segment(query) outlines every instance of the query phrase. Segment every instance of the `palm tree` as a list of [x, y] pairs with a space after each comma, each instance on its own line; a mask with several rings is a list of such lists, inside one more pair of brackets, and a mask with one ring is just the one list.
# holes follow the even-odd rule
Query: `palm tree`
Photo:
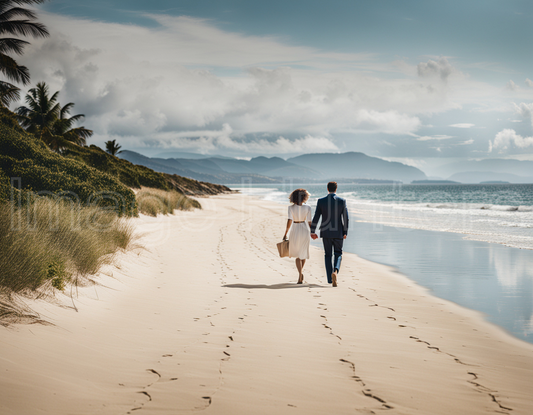
[[[49, 36], [49, 32], [43, 24], [36, 22], [37, 16], [35, 12], [20, 6], [44, 3], [45, 0], [0, 0], [0, 36], [4, 35], [19, 36], [44, 37]], [[9, 54], [22, 55], [24, 47], [30, 43], [26, 41], [12, 37], [4, 37], [0, 39], [0, 72], [10, 81], [25, 85], [29, 83], [30, 79], [29, 71], [27, 67], [20, 65]], [[4, 80], [0, 80], [0, 106], [6, 106], [10, 103], [19, 99], [19, 89], [14, 85]]]
[[74, 124], [84, 118], [84, 114], [79, 114], [69, 117], [70, 111], [74, 106], [74, 103], [68, 103], [60, 109], [58, 118], [54, 123], [52, 127], [52, 131], [54, 135], [61, 137], [69, 143], [73, 143], [79, 146], [83, 146], [86, 145], [86, 140], [93, 135], [93, 131], [85, 128], [84, 126], [72, 128]]
[[114, 140], [110, 140], [106, 142], [105, 141], [106, 150], [108, 153], [114, 156], [115, 156], [123, 151], [120, 151], [121, 147], [118, 143], [117, 144], [115, 138]]
[[27, 106], [22, 106], [16, 109], [19, 122], [24, 129], [43, 141], [53, 150], [58, 152], [73, 145], [85, 145], [87, 140], [94, 132], [83, 127], [73, 128], [73, 125], [85, 116], [80, 114], [69, 117], [70, 111], [73, 107], [75, 103], [69, 103], [62, 107], [57, 100], [59, 90], [50, 96], [49, 89], [45, 82], [39, 82], [36, 87], [29, 90], [25, 98]]

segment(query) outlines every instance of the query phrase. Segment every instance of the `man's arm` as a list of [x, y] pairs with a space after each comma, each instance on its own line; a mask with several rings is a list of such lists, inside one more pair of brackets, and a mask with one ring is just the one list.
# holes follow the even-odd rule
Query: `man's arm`
[[345, 200], [342, 218], [343, 224], [343, 235], [344, 239], [346, 239], [348, 231], [349, 223], [348, 211], [347, 209], [346, 202]]
[[310, 227], [311, 235], [312, 239], [316, 239], [317, 237], [316, 233], [315, 233], [318, 222], [321, 216], [321, 211], [320, 204], [318, 201], [317, 204], [314, 216]]

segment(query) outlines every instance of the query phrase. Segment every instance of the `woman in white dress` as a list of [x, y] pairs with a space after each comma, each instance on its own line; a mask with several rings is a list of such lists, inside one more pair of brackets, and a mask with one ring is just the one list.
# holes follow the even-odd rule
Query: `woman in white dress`
[[296, 265], [299, 275], [298, 284], [302, 284], [304, 277], [302, 271], [306, 261], [309, 257], [310, 233], [310, 227], [312, 219], [312, 215], [311, 208], [305, 204], [309, 197], [307, 190], [299, 188], [293, 191], [289, 197], [289, 201], [293, 204], [288, 207], [288, 218], [286, 230], [283, 240], [287, 238], [287, 234], [290, 228], [289, 241], [289, 257], [295, 258]]

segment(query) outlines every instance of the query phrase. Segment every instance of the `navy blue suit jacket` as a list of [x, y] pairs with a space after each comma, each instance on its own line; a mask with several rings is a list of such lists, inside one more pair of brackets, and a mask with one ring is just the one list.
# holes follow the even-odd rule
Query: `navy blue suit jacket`
[[328, 194], [327, 196], [318, 200], [315, 213], [311, 225], [311, 233], [316, 233], [315, 231], [319, 220], [321, 217], [320, 233], [320, 237], [325, 238], [343, 238], [348, 232], [348, 225], [349, 221], [348, 217], [348, 213], [346, 205], [346, 200], [334, 194]]

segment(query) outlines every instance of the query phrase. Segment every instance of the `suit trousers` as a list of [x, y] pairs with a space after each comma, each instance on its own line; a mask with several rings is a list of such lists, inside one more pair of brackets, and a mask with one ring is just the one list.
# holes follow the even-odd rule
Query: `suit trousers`
[[332, 283], [332, 279], [331, 275], [334, 269], [340, 270], [341, 261], [342, 257], [343, 238], [326, 238], [322, 238], [325, 252], [325, 264], [328, 283]]

